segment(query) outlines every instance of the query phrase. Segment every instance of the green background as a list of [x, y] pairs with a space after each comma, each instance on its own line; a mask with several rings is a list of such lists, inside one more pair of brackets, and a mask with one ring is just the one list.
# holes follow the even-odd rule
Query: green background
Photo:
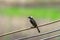
[[17, 7], [9, 7], [5, 8], [2, 8], [4, 9], [0, 8], [0, 15], [9, 16], [9, 17], [14, 16], [20, 17], [27, 16], [32, 16], [36, 18], [46, 18], [44, 19], [49, 18], [54, 19], [52, 20], [59, 19], [60, 17], [60, 8], [56, 7], [39, 7], [29, 8]]

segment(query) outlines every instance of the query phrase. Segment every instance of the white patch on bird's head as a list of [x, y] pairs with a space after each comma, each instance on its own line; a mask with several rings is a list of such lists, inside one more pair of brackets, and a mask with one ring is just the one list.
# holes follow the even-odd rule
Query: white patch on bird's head
[[32, 16], [29, 17], [34, 18]]

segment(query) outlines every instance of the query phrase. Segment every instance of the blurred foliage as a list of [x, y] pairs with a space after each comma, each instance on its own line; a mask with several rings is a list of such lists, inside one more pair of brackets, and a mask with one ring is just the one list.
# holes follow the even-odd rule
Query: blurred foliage
[[[16, 7], [12, 7], [8, 8], [0, 9], [0, 15], [13, 16], [19, 16], [17, 17], [22, 16], [33, 16], [37, 18], [47, 18], [56, 19], [60, 18], [60, 9], [59, 11], [60, 8], [56, 8], [52, 7], [53, 8], [48, 8], [44, 7], [46, 8], [41, 7], [35, 8], [24, 8], [20, 7], [22, 8]], [[2, 13], [1, 14], [1, 12], [2, 12]]]

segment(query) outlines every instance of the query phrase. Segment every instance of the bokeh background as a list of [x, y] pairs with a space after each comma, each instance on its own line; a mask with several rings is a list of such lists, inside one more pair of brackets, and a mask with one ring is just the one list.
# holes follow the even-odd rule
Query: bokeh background
[[[22, 30], [28, 28], [30, 28], [32, 26], [29, 21], [28, 17], [30, 16], [34, 16], [33, 17], [36, 21], [38, 25], [41, 25], [55, 21], [60, 19], [60, 0], [0, 0], [0, 35], [7, 34], [5, 33], [13, 32], [17, 30]], [[57, 29], [59, 29], [60, 27], [59, 28], [60, 24], [58, 21], [58, 23], [50, 24], [52, 25], [45, 26], [41, 28], [39, 28], [41, 31], [41, 33], [38, 33], [36, 29], [33, 29], [29, 30], [14, 34], [2, 37], [0, 37], [0, 40], [16, 40], [17, 38], [17, 40], [25, 37], [29, 37], [35, 35], [36, 35], [47, 32]], [[60, 34], [60, 32], [54, 32], [56, 33], [51, 33], [51, 34], [39, 37], [30, 39], [24, 39], [27, 40], [38, 40], [48, 37], [53, 36], [59, 34]], [[60, 40], [60, 37], [56, 38], [50, 39], [53, 40]]]

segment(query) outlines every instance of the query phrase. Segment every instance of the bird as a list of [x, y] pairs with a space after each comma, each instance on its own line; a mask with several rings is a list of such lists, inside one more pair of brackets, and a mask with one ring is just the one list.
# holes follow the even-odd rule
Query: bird
[[34, 27], [35, 28], [37, 28], [39, 34], [40, 32], [40, 31], [35, 20], [34, 20], [32, 16], [30, 16], [28, 17], [30, 22]]

